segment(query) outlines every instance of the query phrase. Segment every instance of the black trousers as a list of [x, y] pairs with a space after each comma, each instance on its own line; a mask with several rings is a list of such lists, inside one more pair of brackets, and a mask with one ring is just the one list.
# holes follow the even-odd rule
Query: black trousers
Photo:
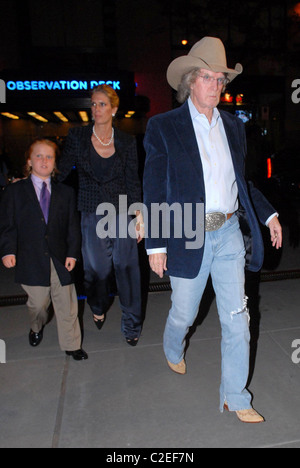
[[133, 219], [126, 214], [117, 215], [116, 220], [116, 229], [112, 237], [100, 238], [96, 231], [97, 223], [104, 218], [93, 213], [82, 213], [82, 218], [81, 222], [83, 242], [82, 250], [84, 269], [84, 284], [87, 297], [87, 301], [93, 313], [100, 316], [106, 313], [110, 307], [113, 301], [112, 289], [114, 284], [114, 275], [116, 282], [120, 305], [122, 312], [121, 331], [127, 339], [132, 339], [140, 336], [142, 324], [141, 297], [141, 282], [137, 243], [136, 239], [132, 239], [129, 235], [125, 238], [120, 238], [120, 232], [119, 227], [122, 222], [122, 231], [124, 231], [124, 224], [128, 225]]

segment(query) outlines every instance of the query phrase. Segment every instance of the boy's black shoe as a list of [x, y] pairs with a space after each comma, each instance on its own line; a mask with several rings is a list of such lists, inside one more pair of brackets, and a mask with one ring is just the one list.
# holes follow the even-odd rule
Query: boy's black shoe
[[29, 337], [29, 342], [32, 347], [37, 347], [41, 342], [43, 338], [43, 328], [41, 331], [37, 333], [30, 330]]
[[79, 361], [86, 360], [88, 359], [88, 355], [87, 354], [83, 349], [78, 349], [80, 350], [72, 351], [66, 351], [66, 355], [68, 356], [72, 356], [74, 360]]

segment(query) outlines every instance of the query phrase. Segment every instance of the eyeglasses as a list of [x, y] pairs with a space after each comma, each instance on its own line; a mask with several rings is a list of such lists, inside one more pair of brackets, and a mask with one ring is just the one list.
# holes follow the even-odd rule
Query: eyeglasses
[[199, 75], [199, 77], [203, 79], [204, 84], [208, 85], [216, 80], [218, 86], [225, 86], [228, 84], [229, 80], [226, 78], [225, 77], [215, 78], [207, 74], [205, 75]]

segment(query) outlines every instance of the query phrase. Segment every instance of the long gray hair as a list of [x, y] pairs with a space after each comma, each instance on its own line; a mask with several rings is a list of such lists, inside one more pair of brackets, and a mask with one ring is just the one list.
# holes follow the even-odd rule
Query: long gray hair
[[184, 74], [182, 77], [180, 85], [178, 87], [177, 97], [177, 101], [182, 104], [183, 103], [189, 98], [191, 90], [191, 86], [194, 84], [200, 73], [201, 69], [197, 67]]
[[[193, 69], [186, 73], [182, 76], [181, 82], [178, 88], [177, 97], [176, 97], [178, 102], [182, 104], [183, 103], [189, 98], [191, 91], [191, 87], [196, 81], [201, 72], [201, 68], [193, 68]], [[222, 92], [224, 92], [226, 88], [225, 84]], [[228, 74], [224, 73], [225, 78], [227, 78]]]

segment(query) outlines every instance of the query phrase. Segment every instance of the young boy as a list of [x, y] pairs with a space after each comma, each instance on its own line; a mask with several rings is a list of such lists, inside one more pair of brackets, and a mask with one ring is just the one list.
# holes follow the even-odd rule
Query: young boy
[[78, 305], [77, 296], [71, 273], [80, 254], [81, 243], [80, 226], [76, 205], [76, 198], [73, 189], [62, 184], [55, 183], [53, 176], [56, 170], [57, 145], [48, 139], [37, 139], [31, 145], [26, 156], [27, 164], [27, 178], [8, 186], [3, 195], [0, 207], [0, 256], [5, 267], [16, 268], [15, 281], [20, 283], [28, 296], [27, 306], [29, 311], [31, 326], [29, 337], [30, 346], [39, 346], [43, 338], [43, 330], [48, 318], [48, 309], [52, 300], [57, 322], [59, 342], [61, 349], [78, 361], [89, 359], [81, 347], [81, 332], [78, 317]]

